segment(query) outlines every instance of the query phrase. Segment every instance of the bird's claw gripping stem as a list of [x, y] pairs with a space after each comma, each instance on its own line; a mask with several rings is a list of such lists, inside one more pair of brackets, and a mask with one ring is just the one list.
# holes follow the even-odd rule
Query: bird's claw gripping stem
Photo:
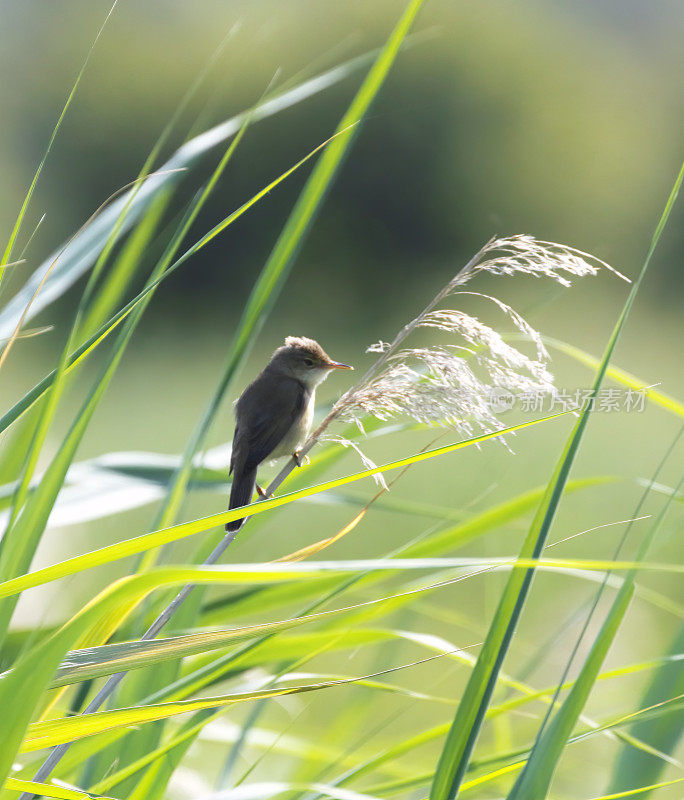
[[298, 467], [302, 467], [305, 464], [309, 465], [310, 461], [308, 455], [302, 455], [300, 450], [298, 450], [293, 453], [293, 458]]

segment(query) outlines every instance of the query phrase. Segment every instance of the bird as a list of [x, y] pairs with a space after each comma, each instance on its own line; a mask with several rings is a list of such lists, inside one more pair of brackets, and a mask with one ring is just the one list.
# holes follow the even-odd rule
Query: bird
[[[316, 389], [335, 369], [351, 370], [350, 365], [332, 360], [318, 342], [310, 338], [299, 336], [287, 336], [283, 346], [276, 349], [267, 365], [252, 383], [248, 385], [235, 404], [235, 426], [229, 472], [233, 475], [229, 504], [230, 510], [250, 504], [255, 488], [261, 497], [265, 494], [257, 482], [257, 469], [263, 461], [291, 455], [301, 467], [299, 451], [309, 435], [313, 421]], [[237, 532], [244, 522], [244, 518], [226, 522], [225, 529], [229, 532]]]

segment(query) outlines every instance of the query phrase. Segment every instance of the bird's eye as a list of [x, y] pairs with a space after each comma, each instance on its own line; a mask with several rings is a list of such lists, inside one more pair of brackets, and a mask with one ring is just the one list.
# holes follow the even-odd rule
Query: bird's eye
[[309, 367], [311, 367], [315, 364], [314, 363], [313, 359], [309, 358], [305, 358], [304, 360], [304, 364]]

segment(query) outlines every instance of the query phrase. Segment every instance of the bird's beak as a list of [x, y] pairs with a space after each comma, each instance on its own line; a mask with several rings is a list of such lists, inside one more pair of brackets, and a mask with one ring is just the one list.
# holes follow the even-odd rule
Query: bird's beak
[[338, 369], [351, 370], [355, 369], [351, 366], [340, 362], [329, 361], [327, 365], [329, 369]]

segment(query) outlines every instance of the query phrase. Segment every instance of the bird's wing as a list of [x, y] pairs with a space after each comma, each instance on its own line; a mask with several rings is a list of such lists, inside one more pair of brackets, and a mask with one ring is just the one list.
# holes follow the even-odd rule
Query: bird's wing
[[256, 466], [268, 457], [282, 440], [305, 409], [307, 401], [307, 389], [302, 383], [293, 379], [289, 380], [269, 381], [267, 387], [257, 378], [245, 391], [239, 400], [236, 409], [236, 425], [231, 463], [231, 468], [240, 461], [245, 468]]

